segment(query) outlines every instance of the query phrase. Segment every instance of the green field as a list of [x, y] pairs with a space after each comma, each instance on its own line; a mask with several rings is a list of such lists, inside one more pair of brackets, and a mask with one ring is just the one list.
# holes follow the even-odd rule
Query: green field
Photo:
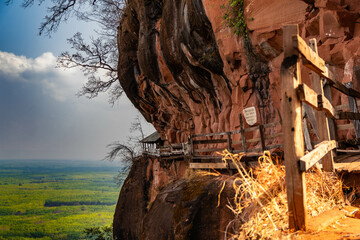
[[97, 226], [105, 226], [111, 224], [120, 188], [115, 182], [114, 178], [121, 168], [117, 165], [104, 162], [56, 160], [0, 160], [0, 239], [85, 239], [84, 229]]

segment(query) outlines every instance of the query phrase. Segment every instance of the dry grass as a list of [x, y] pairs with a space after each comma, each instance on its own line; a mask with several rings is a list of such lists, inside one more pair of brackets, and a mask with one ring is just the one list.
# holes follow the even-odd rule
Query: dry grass
[[[279, 159], [273, 159], [269, 152], [264, 152], [263, 156], [259, 157], [258, 166], [251, 169], [246, 169], [240, 161], [244, 154], [231, 154], [226, 150], [221, 153], [223, 157], [223, 161], [233, 163], [237, 168], [238, 173], [232, 182], [235, 193], [234, 201], [227, 206], [232, 210], [236, 217], [234, 221], [229, 224], [235, 233], [231, 235], [227, 233], [226, 239], [276, 239], [286, 234], [288, 228], [287, 201], [285, 183], [285, 169], [283, 165], [279, 164]], [[310, 216], [316, 216], [323, 212], [332, 208], [343, 204], [342, 184], [335, 174], [325, 173], [319, 170], [314, 170], [306, 173], [307, 201], [308, 212]]]

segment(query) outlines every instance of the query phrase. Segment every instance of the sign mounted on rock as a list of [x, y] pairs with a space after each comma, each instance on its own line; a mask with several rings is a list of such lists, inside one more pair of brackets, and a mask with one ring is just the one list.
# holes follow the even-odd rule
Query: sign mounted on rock
[[255, 107], [250, 107], [243, 109], [244, 118], [245, 118], [247, 124], [251, 126], [255, 124], [257, 121], [257, 115]]

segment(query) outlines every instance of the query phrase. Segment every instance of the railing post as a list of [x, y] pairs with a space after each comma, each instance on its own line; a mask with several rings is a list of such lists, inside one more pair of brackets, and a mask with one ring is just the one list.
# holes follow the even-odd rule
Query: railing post
[[245, 154], [247, 150], [246, 147], [246, 143], [245, 134], [243, 121], [242, 116], [242, 114], [239, 114], [240, 127], [242, 142], [243, 151]]
[[[315, 115], [318, 129], [317, 130], [319, 137], [320, 142], [330, 140], [329, 121], [329, 119], [328, 119], [323, 111], [316, 111]], [[312, 88], [315, 92], [324, 96], [324, 92], [323, 85], [322, 81], [319, 75], [314, 72], [311, 73], [312, 77]], [[334, 153], [335, 152], [331, 151], [329, 153], [325, 155], [322, 159], [323, 169], [326, 171], [333, 171], [334, 167], [334, 163], [333, 159], [334, 157]], [[314, 38], [309, 40], [309, 45], [312, 50], [317, 54], [318, 53], [316, 39]]]
[[231, 133], [229, 132], [227, 132], [227, 138], [228, 150], [231, 154], [233, 150], [232, 149], [232, 142]]
[[289, 216], [289, 228], [292, 230], [306, 230], [307, 219], [306, 202], [306, 196], [305, 173], [300, 171], [299, 160], [304, 154], [304, 142], [302, 124], [302, 105], [297, 96], [296, 91], [297, 86], [301, 83], [299, 53], [294, 47], [292, 37], [299, 34], [298, 25], [288, 25], [283, 27], [283, 38], [284, 60], [281, 67], [281, 92], [282, 112], [284, 143], [284, 152], [286, 176], [287, 195]]
[[261, 148], [262, 152], [264, 152], [266, 148], [265, 145], [264, 131], [264, 127], [263, 125], [259, 125], [259, 129], [260, 137]]
[[[348, 96], [349, 107], [351, 112], [358, 113], [358, 110], [356, 100], [354, 97]], [[360, 121], [358, 120], [353, 120], [353, 121], [355, 132], [356, 139], [359, 139], [360, 137]], [[352, 82], [348, 82], [344, 84], [347, 88], [352, 89], [354, 88]], [[358, 146], [359, 147], [360, 149], [360, 146]]]

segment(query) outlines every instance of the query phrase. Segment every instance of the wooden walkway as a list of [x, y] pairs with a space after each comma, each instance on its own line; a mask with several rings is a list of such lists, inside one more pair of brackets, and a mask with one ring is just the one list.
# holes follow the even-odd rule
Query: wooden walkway
[[360, 153], [348, 153], [340, 155], [339, 155], [334, 159], [335, 161], [334, 166], [336, 170], [336, 171], [340, 172], [344, 171], [345, 172], [360, 172]]

